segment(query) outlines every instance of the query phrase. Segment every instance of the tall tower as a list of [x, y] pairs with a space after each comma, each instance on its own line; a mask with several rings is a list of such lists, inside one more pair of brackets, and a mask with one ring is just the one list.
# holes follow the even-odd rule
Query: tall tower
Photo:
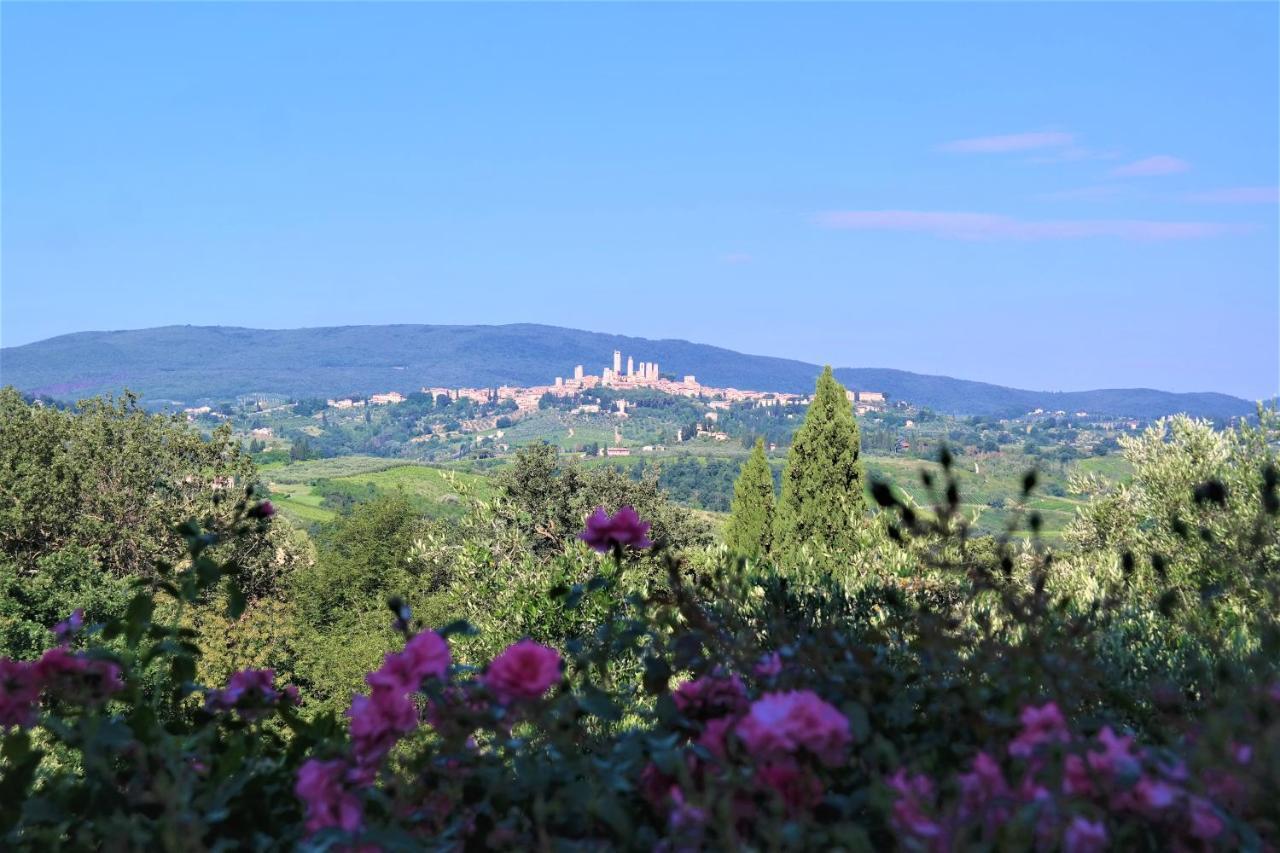
[[613, 354], [613, 373], [615, 376], [621, 374], [622, 369], [621, 350], [615, 350]]
[[659, 366], [657, 362], [651, 363], [652, 376], [651, 378], [655, 381], [659, 379], [660, 375], [659, 370]]
[[634, 360], [632, 356], [628, 356], [627, 361], [627, 368], [626, 375], [630, 377], [634, 376], [635, 371], [634, 366]]
[[580, 383], [584, 377], [584, 370], [583, 365], [575, 365], [574, 374], [574, 380]]

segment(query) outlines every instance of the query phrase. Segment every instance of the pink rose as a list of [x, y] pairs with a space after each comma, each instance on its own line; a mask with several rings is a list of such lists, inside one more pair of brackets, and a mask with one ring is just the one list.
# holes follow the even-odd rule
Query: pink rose
[[799, 766], [794, 760], [784, 759], [779, 761], [767, 762], [756, 769], [756, 777], [764, 786], [778, 795], [790, 815], [810, 810], [822, 802], [823, 788], [821, 782], [808, 770]]
[[0, 658], [0, 731], [12, 726], [29, 727], [35, 723], [36, 709], [42, 686], [40, 677], [34, 665], [28, 662], [16, 661], [6, 658]]
[[313, 759], [304, 763], [299, 770], [295, 786], [295, 793], [306, 807], [307, 816], [305, 825], [307, 833], [311, 834], [326, 828], [337, 827], [352, 833], [360, 829], [362, 822], [362, 806], [360, 800], [344, 786], [348, 766], [341, 760], [322, 761]]
[[1116, 735], [1109, 726], [1105, 726], [1097, 733], [1096, 740], [1102, 749], [1089, 751], [1085, 757], [1090, 767], [1096, 773], [1111, 776], [1135, 772], [1139, 765], [1137, 756], [1132, 752], [1133, 738], [1128, 736]]
[[931, 780], [922, 774], [909, 775], [903, 767], [885, 782], [898, 795], [891, 812], [891, 822], [899, 833], [919, 839], [942, 839], [944, 829], [940, 823], [925, 812], [925, 805], [932, 802], [934, 791]]
[[848, 720], [838, 710], [810, 690], [767, 693], [752, 704], [747, 714], [738, 724], [736, 732], [750, 753], [758, 759], [786, 755], [803, 748], [830, 767], [841, 763], [851, 739]]
[[1024, 707], [1020, 715], [1023, 728], [1017, 737], [1009, 744], [1008, 751], [1010, 755], [1022, 758], [1028, 758], [1043, 744], [1068, 742], [1069, 736], [1065, 719], [1059, 707], [1053, 702], [1049, 702], [1039, 707], [1029, 705]]
[[112, 661], [69, 652], [64, 645], [47, 650], [34, 666], [37, 678], [49, 692], [67, 701], [84, 704], [97, 704], [124, 688], [120, 666]]
[[719, 672], [680, 684], [673, 692], [672, 697], [680, 713], [692, 719], [701, 720], [741, 713], [747, 709], [749, 702], [746, 690], [740, 678], [736, 674], [725, 676]]
[[1203, 797], [1191, 797], [1190, 802], [1190, 832], [1194, 837], [1207, 841], [1212, 840], [1220, 836], [1226, 826], [1211, 803]]
[[783, 668], [783, 663], [780, 655], [776, 650], [770, 654], [763, 656], [756, 664], [754, 670], [756, 676], [762, 678], [772, 678], [782, 673]]
[[1063, 837], [1063, 849], [1065, 853], [1099, 853], [1107, 848], [1108, 837], [1105, 825], [1101, 822], [1092, 822], [1081, 816], [1076, 816], [1068, 826]]
[[1090, 772], [1084, 759], [1080, 755], [1072, 754], [1065, 757], [1063, 775], [1063, 793], [1072, 796], [1090, 796], [1095, 792]]
[[[1001, 800], [1007, 800], [1010, 794], [1010, 789], [997, 762], [987, 752], [979, 752], [974, 759], [971, 771], [958, 777], [961, 794], [961, 811], [965, 817], [986, 813], [991, 806]], [[992, 819], [1001, 819], [1008, 814], [1006, 808], [998, 808], [999, 814], [991, 814]]]
[[352, 740], [352, 750], [359, 766], [370, 767], [376, 765], [394, 746], [401, 736], [413, 731], [418, 726], [418, 715], [416, 707], [404, 693], [383, 689], [374, 689], [369, 696], [359, 695], [354, 696], [347, 714], [350, 719], [350, 732]]
[[56, 624], [51, 630], [58, 644], [67, 644], [83, 628], [84, 620], [84, 608], [76, 608], [67, 619]]
[[482, 678], [484, 685], [489, 688], [501, 703], [508, 704], [520, 700], [534, 700], [543, 696], [561, 677], [561, 655], [555, 650], [526, 639], [508, 647], [493, 660]]
[[275, 686], [275, 674], [273, 669], [246, 669], [232, 675], [226, 688], [208, 691], [205, 706], [208, 711], [228, 711], [235, 710], [245, 719], [255, 719], [262, 716], [267, 710], [283, 704], [298, 704], [298, 692], [296, 687], [291, 686], [280, 689]]
[[638, 549], [648, 548], [653, 544], [647, 537], [651, 524], [640, 520], [635, 510], [630, 506], [622, 506], [611, 518], [603, 507], [598, 507], [587, 520], [585, 529], [577, 537], [594, 550], [604, 553], [616, 545]]
[[451, 654], [447, 642], [434, 631], [422, 631], [408, 641], [401, 653], [387, 653], [380, 669], [366, 676], [366, 682], [373, 688], [383, 688], [404, 693], [415, 692], [420, 689], [423, 680], [429, 676], [442, 680], [446, 678], [451, 661]]

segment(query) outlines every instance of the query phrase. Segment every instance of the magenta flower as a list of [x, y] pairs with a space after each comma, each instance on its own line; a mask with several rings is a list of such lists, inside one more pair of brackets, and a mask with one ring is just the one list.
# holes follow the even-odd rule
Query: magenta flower
[[1181, 793], [1181, 789], [1163, 780], [1144, 775], [1134, 787], [1131, 793], [1138, 810], [1148, 814], [1154, 814], [1170, 808], [1176, 803]]
[[811, 771], [800, 766], [793, 759], [784, 759], [779, 761], [767, 762], [756, 769], [756, 778], [766, 787], [778, 795], [790, 815], [810, 810], [821, 802], [823, 794], [822, 784]]
[[350, 721], [350, 733], [352, 741], [352, 751], [358, 765], [368, 768], [374, 767], [389, 753], [401, 736], [413, 731], [419, 723], [417, 708], [404, 692], [378, 688], [369, 695], [355, 695], [347, 712]]
[[353, 833], [359, 830], [363, 820], [362, 805], [358, 797], [346, 788], [344, 783], [348, 768], [344, 761], [338, 760], [323, 761], [312, 759], [304, 763], [299, 770], [295, 786], [295, 793], [306, 806], [307, 816], [305, 826], [307, 833], [311, 834], [330, 827], [337, 827]]
[[27, 728], [35, 723], [37, 703], [41, 692], [41, 680], [35, 666], [28, 662], [12, 660], [8, 658], [0, 658], [0, 730], [4, 730], [12, 726]]
[[783, 663], [779, 652], [775, 651], [770, 654], [763, 656], [757, 663], [754, 668], [755, 676], [762, 678], [772, 678], [782, 673], [783, 667]]
[[120, 666], [111, 661], [69, 652], [64, 645], [47, 650], [34, 666], [37, 679], [52, 694], [67, 701], [82, 704], [97, 704], [124, 688]]
[[758, 759], [782, 756], [804, 749], [829, 766], [835, 766], [843, 761], [846, 748], [852, 740], [848, 720], [838, 710], [810, 690], [767, 693], [752, 704], [749, 711], [736, 727], [736, 733], [751, 754]]
[[1099, 853], [1107, 848], [1108, 837], [1105, 825], [1101, 822], [1093, 822], [1081, 816], [1075, 816], [1063, 834], [1063, 847], [1064, 853]]
[[1090, 796], [1095, 792], [1091, 773], [1082, 757], [1074, 753], [1065, 757], [1063, 768], [1063, 793], [1072, 796]]
[[706, 723], [701, 734], [697, 740], [697, 744], [705, 748], [718, 760], [725, 761], [727, 757], [727, 738], [737, 721], [729, 716], [710, 720]]
[[83, 608], [76, 608], [67, 619], [56, 624], [51, 630], [58, 644], [68, 644], [74, 636], [79, 633], [83, 627], [84, 613]]
[[602, 505], [587, 519], [585, 528], [578, 537], [594, 550], [605, 553], [615, 546], [642, 549], [650, 547], [652, 543], [647, 537], [651, 524], [642, 520], [631, 506], [622, 506], [611, 518]]
[[1109, 726], [1104, 726], [1097, 734], [1096, 739], [1103, 749], [1089, 751], [1086, 757], [1090, 768], [1097, 774], [1113, 775], [1132, 772], [1138, 767], [1138, 758], [1132, 753], [1133, 737], [1116, 735]]
[[262, 519], [269, 518], [275, 515], [276, 511], [270, 500], [263, 500], [256, 504], [248, 510], [249, 517]]
[[1006, 819], [1008, 812], [1002, 801], [1007, 801], [1010, 795], [1010, 789], [997, 762], [987, 752], [979, 752], [974, 759], [971, 771], [958, 777], [961, 794], [961, 812], [965, 817], [987, 813], [989, 822]]
[[679, 712], [692, 719], [703, 720], [729, 715], [741, 714], [747, 710], [749, 701], [745, 687], [737, 675], [712, 674], [680, 684], [671, 695]]
[[1024, 727], [1017, 737], [1009, 744], [1008, 751], [1010, 755], [1023, 758], [1030, 757], [1041, 745], [1051, 743], [1066, 743], [1069, 739], [1065, 718], [1055, 702], [1049, 702], [1039, 707], [1029, 705], [1024, 707], [1019, 717]]
[[237, 711], [241, 717], [251, 720], [263, 716], [268, 710], [283, 704], [298, 704], [297, 687], [290, 686], [280, 689], [275, 684], [275, 674], [273, 669], [246, 669], [232, 675], [226, 688], [209, 691], [206, 695], [205, 709], [209, 711]]
[[429, 676], [444, 680], [451, 662], [450, 650], [446, 641], [433, 631], [422, 631], [407, 642], [402, 652], [387, 654], [380, 669], [366, 676], [366, 682], [373, 688], [383, 688], [405, 693], [418, 691], [424, 679]]
[[[924, 774], [908, 775], [905, 768], [901, 768], [885, 782], [897, 795], [891, 814], [891, 821], [898, 832], [922, 840], [942, 839], [944, 829], [940, 823], [925, 812], [926, 803], [931, 803], [934, 793], [932, 781]], [[938, 843], [940, 848], [945, 849], [946, 845]]]
[[536, 700], [543, 696], [550, 687], [560, 680], [562, 660], [558, 651], [526, 639], [509, 646], [492, 661], [482, 677], [482, 682], [497, 698], [500, 703], [507, 704], [521, 700]]
[[1190, 801], [1190, 832], [1194, 837], [1206, 841], [1214, 839], [1221, 835], [1226, 826], [1211, 803], [1203, 797], [1192, 797]]

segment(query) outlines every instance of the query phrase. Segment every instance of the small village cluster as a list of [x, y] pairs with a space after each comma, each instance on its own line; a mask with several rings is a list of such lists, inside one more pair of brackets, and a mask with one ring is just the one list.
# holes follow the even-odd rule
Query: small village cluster
[[[623, 352], [615, 349], [611, 366], [604, 366], [599, 374], [589, 374], [581, 364], [575, 366], [571, 377], [559, 376], [551, 384], [530, 386], [503, 385], [496, 388], [480, 387], [423, 387], [421, 391], [435, 397], [444, 396], [452, 400], [467, 399], [480, 404], [512, 399], [521, 412], [536, 411], [543, 396], [570, 397], [594, 388], [631, 389], [649, 389], [678, 396], [707, 398], [711, 409], [727, 409], [732, 403], [753, 402], [759, 406], [807, 404], [810, 398], [804, 394], [752, 390], [701, 385], [693, 374], [678, 378], [662, 374], [657, 361], [637, 361], [631, 356], [626, 357], [624, 367]], [[860, 413], [885, 407], [886, 399], [882, 392], [864, 391], [848, 391], [849, 397]], [[402, 402], [405, 398], [396, 391], [369, 396], [369, 405], [384, 405]], [[331, 408], [346, 409], [364, 406], [365, 400], [345, 398], [326, 401]], [[618, 401], [618, 414], [626, 416], [626, 401]], [[589, 412], [588, 406], [582, 406], [580, 411]]]

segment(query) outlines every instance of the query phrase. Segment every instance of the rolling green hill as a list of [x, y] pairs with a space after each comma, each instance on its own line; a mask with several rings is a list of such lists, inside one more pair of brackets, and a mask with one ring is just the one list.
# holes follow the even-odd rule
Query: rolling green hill
[[[544, 384], [582, 364], [597, 374], [616, 349], [645, 360], [657, 360], [665, 374], [694, 374], [705, 385], [797, 392], [810, 391], [820, 368], [800, 361], [736, 353], [726, 349], [678, 340], [653, 340], [530, 324], [495, 326], [390, 325], [271, 330], [224, 327], [174, 326], [138, 330], [78, 333], [0, 350], [0, 381], [27, 392], [68, 400], [129, 387], [149, 401], [211, 402], [256, 392], [307, 398], [419, 389], [422, 385], [481, 386]], [[850, 388], [887, 392], [890, 397], [954, 414], [1011, 415], [1039, 408], [1147, 418], [1178, 412], [1221, 418], [1251, 413], [1250, 402], [1219, 393], [1179, 394], [1148, 389], [1122, 389], [1057, 393], [1033, 391], [890, 369], [839, 368], [836, 376]]]

